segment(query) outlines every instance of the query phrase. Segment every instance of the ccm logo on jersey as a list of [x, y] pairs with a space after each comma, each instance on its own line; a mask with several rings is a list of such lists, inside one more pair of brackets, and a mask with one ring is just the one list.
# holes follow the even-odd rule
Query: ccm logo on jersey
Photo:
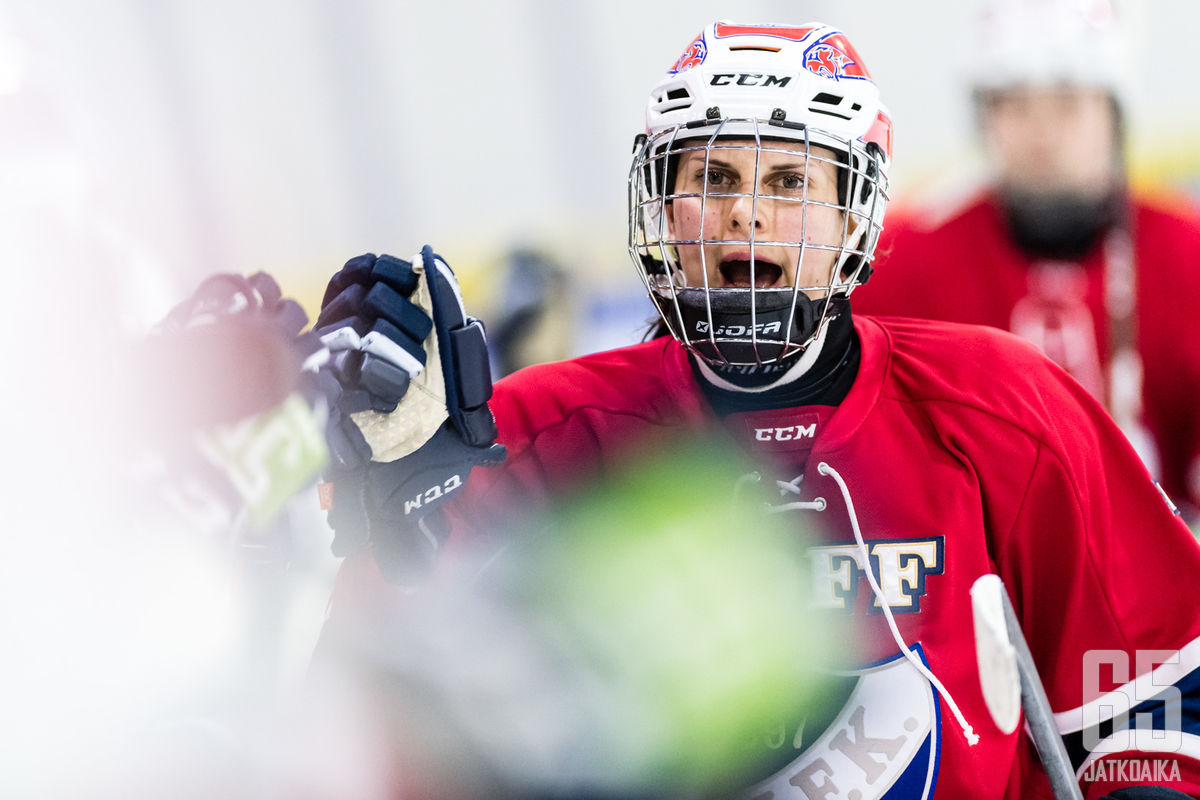
[[441, 484], [433, 486], [409, 500], [405, 499], [405, 515], [409, 514], [463, 486], [463, 481], [460, 475], [456, 474], [448, 478]]
[[[770, 323], [757, 323], [752, 326], [742, 325], [720, 325], [711, 331], [714, 336], [745, 336], [753, 333], [758, 334], [779, 333], [781, 329], [781, 324], [778, 320]], [[696, 323], [696, 333], [701, 334], [709, 334], [710, 326], [707, 320], [701, 320]]]
[[742, 73], [738, 74], [718, 74], [713, 75], [710, 81], [710, 85], [717, 86], [727, 86], [735, 83], [739, 86], [761, 86], [765, 87], [776, 86], [783, 88], [790, 82], [792, 76], [785, 76], [781, 77], [772, 75]]
[[792, 441], [807, 438], [815, 438], [817, 423], [806, 425], [797, 425], [781, 427], [755, 428], [755, 440], [764, 442], [775, 441]]
[[[944, 536], [925, 539], [887, 539], [866, 541], [872, 568], [883, 595], [893, 613], [918, 613], [926, 590], [926, 577], [944, 573]], [[853, 544], [813, 547], [808, 551], [814, 582], [814, 601], [818, 607], [853, 611], [860, 584], [866, 584], [865, 568], [858, 545]], [[878, 597], [873, 597], [870, 613], [882, 613]]]

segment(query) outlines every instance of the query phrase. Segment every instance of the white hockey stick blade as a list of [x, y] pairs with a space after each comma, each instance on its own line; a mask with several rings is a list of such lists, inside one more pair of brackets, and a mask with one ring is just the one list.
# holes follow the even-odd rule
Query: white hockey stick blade
[[1006, 735], [1015, 731], [1020, 721], [1021, 703], [1020, 680], [1015, 649], [1008, 636], [1001, 593], [1006, 591], [998, 575], [987, 574], [976, 580], [970, 591], [972, 602], [976, 650], [980, 682], [985, 702], [996, 726]]

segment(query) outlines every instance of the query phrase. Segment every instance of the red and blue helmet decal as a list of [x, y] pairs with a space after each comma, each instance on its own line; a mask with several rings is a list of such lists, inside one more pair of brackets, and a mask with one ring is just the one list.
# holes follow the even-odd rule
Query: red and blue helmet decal
[[823, 37], [807, 49], [804, 54], [804, 65], [807, 70], [819, 76], [838, 80], [846, 78], [872, 80], [856, 51], [843, 34], [837, 31]]
[[817, 28], [813, 26], [799, 27], [766, 24], [762, 25], [741, 25], [725, 23], [717, 23], [715, 27], [715, 34], [717, 38], [746, 35], [775, 37], [797, 42], [801, 41]]
[[704, 60], [707, 54], [707, 45], [702, 31], [688, 46], [675, 63], [672, 68], [668, 70], [668, 74], [676, 74], [700, 65]]

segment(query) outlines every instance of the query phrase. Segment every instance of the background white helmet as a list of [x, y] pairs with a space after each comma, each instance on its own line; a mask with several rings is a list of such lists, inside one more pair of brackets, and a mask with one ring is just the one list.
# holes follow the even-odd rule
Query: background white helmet
[[[868, 275], [887, 200], [887, 171], [891, 156], [891, 121], [863, 61], [842, 32], [818, 22], [799, 25], [748, 25], [716, 21], [697, 36], [652, 91], [648, 104], [646, 133], [637, 137], [630, 177], [629, 250], [669, 331], [692, 351], [713, 364], [756, 365], [778, 362], [805, 349], [832, 316], [831, 299], [845, 296]], [[798, 266], [806, 249], [836, 250], [835, 267], [827, 285], [756, 289], [752, 271], [749, 289], [687, 285], [679, 260], [678, 245], [746, 244], [710, 238], [702, 231], [700, 240], [683, 240], [670, 230], [667, 210], [676, 198], [674, 172], [681, 152], [744, 149], [760, 153], [778, 149], [780, 141], [803, 144], [806, 159], [830, 161], [808, 148], [820, 146], [836, 152], [842, 177], [838, 202], [845, 221], [840, 245], [813, 244], [802, 231], [798, 241], [756, 241], [750, 225], [749, 246], [785, 247]], [[712, 192], [705, 177], [702, 198], [747, 196], [756, 204], [761, 196], [757, 185], [747, 195]], [[824, 205], [806, 196], [796, 202]], [[812, 301], [804, 290], [820, 295]]]
[[1133, 71], [1132, 55], [1127, 32], [1130, 23], [1113, 0], [984, 0], [979, 10], [969, 78], [974, 89], [984, 92], [1024, 86], [1046, 86], [1063, 85], [1096, 88], [1108, 92], [1120, 103], [1128, 97]]

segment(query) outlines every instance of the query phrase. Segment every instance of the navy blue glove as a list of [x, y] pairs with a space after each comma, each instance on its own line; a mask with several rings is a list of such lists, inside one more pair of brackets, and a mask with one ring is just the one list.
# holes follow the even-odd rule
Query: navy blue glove
[[498, 432], [488, 404], [492, 389], [483, 325], [465, 313], [456, 279], [447, 265], [427, 245], [411, 263], [390, 256], [367, 254], [350, 260], [329, 282], [315, 330], [331, 351], [331, 360], [321, 376], [332, 406], [326, 435], [331, 454], [330, 478], [333, 486], [328, 519], [335, 532], [334, 553], [343, 556], [370, 545], [388, 576], [403, 582], [420, 576], [431, 562], [445, 535], [428, 515], [465, 483], [472, 466], [502, 463], [505, 448], [494, 443]]

